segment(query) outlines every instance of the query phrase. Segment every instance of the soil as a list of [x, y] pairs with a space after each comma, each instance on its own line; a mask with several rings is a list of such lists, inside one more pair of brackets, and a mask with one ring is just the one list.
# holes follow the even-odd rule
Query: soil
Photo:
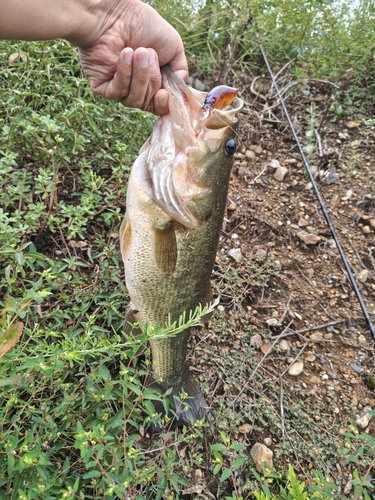
[[[216, 417], [209, 443], [221, 442], [219, 432], [223, 431], [234, 441], [245, 444], [249, 451], [255, 442], [265, 443], [273, 450], [275, 470], [285, 470], [290, 462], [300, 476], [306, 478], [310, 470], [320, 468], [337, 486], [337, 494], [350, 499], [349, 479], [357, 466], [364, 475], [374, 455], [370, 449], [353, 465], [345, 452], [346, 432], [356, 430], [375, 436], [375, 417], [364, 427], [358, 419], [375, 407], [374, 377], [375, 373], [374, 340], [314, 191], [285, 117], [279, 107], [269, 79], [262, 78], [250, 89], [251, 83], [242, 92], [246, 102], [239, 133], [240, 140], [231, 179], [227, 211], [214, 274], [214, 286], [221, 299], [219, 309], [208, 330], [199, 331], [191, 342], [191, 363]], [[340, 92], [330, 83], [310, 80], [300, 87], [298, 95], [290, 93], [287, 103], [297, 134], [306, 148], [307, 157], [321, 195], [370, 316], [375, 314], [375, 211], [374, 184], [375, 122], [370, 114], [340, 105], [340, 100], [347, 98], [343, 85]], [[200, 484], [205, 484], [213, 498], [223, 498], [228, 492], [206, 468]], [[238, 492], [245, 495], [252, 485], [248, 469], [236, 472]], [[243, 260], [237, 262], [227, 254], [233, 248], [240, 249]], [[286, 168], [283, 180], [275, 180], [276, 165]], [[315, 236], [311, 242], [302, 239], [301, 231]], [[302, 370], [299, 375], [290, 375], [291, 365]], [[228, 454], [226, 458], [228, 468], [233, 457]]]

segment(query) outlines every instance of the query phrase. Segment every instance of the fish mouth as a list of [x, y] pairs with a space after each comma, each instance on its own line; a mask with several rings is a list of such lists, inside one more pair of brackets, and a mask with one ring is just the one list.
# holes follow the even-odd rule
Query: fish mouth
[[[171, 121], [174, 126], [173, 129], [176, 146], [185, 147], [190, 143], [195, 143], [199, 138], [204, 139], [205, 132], [209, 130], [222, 130], [223, 134], [215, 134], [216, 141], [220, 144], [237, 124], [238, 120], [238, 115], [244, 104], [242, 99], [237, 97], [227, 106], [223, 109], [207, 109], [204, 104], [207, 93], [199, 91], [190, 87], [167, 65], [162, 68], [163, 87], [169, 92], [169, 104]], [[180, 138], [182, 131], [185, 137]], [[183, 144], [179, 144], [180, 140]]]
[[169, 95], [169, 113], [161, 117], [155, 125], [150, 139], [144, 146], [147, 150], [147, 175], [149, 196], [164, 213], [168, 217], [180, 223], [187, 228], [195, 228], [210, 217], [216, 202], [209, 200], [222, 175], [221, 170], [229, 171], [231, 164], [230, 158], [223, 156], [228, 139], [235, 139], [238, 116], [244, 102], [237, 97], [223, 109], [208, 108], [204, 105], [207, 94], [189, 87], [168, 65], [162, 69], [163, 85]]

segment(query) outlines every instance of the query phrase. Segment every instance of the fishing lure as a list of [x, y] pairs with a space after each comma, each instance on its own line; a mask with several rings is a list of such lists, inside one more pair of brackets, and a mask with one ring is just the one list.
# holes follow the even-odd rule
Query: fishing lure
[[216, 109], [220, 110], [231, 104], [238, 95], [238, 89], [233, 88], [225, 85], [219, 85], [221, 86], [214, 87], [207, 95], [203, 104], [202, 109]]

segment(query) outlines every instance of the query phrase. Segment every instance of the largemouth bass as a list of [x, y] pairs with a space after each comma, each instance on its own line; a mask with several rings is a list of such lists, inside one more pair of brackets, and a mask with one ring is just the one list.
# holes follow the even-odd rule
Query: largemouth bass
[[[211, 298], [210, 278], [214, 264], [225, 208], [233, 155], [235, 151], [238, 115], [244, 103], [229, 86], [232, 96], [222, 109], [213, 109], [204, 102], [207, 94], [190, 88], [168, 67], [163, 67], [162, 72], [164, 88], [168, 90], [170, 112], [156, 122], [151, 136], [142, 149], [132, 168], [128, 186], [125, 217], [120, 230], [121, 251], [125, 267], [126, 286], [131, 300], [127, 321], [140, 324], [165, 325], [169, 314], [172, 323], [184, 312], [194, 311], [199, 304], [205, 305]], [[150, 342], [152, 356], [153, 370], [163, 391], [172, 388], [178, 424], [190, 424], [205, 414], [210, 415], [208, 407], [186, 364], [187, 345], [190, 332], [186, 330], [172, 338]], [[178, 398], [182, 390], [188, 394], [188, 410], [182, 408]], [[228, 100], [222, 87], [219, 98]]]

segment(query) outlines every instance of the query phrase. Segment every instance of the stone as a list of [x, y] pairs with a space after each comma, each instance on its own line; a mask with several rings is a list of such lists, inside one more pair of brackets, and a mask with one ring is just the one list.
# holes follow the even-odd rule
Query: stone
[[331, 340], [333, 336], [333, 334], [331, 333], [325, 333], [327, 334], [323, 334], [323, 338], [326, 340]]
[[256, 154], [251, 150], [247, 150], [245, 153], [245, 157], [251, 160], [255, 160], [256, 158]]
[[372, 417], [368, 412], [368, 410], [371, 410], [371, 407], [367, 406], [364, 408], [364, 412], [356, 421], [356, 425], [362, 429], [365, 429], [368, 425]]
[[365, 234], [370, 234], [371, 232], [371, 228], [368, 226], [366, 225], [362, 227], [362, 232]]
[[360, 271], [357, 278], [359, 282], [365, 283], [367, 280], [369, 273], [368, 269], [364, 269]]
[[323, 333], [319, 331], [317, 331], [310, 334], [310, 339], [315, 342], [318, 342], [322, 340], [323, 338]]
[[263, 444], [259, 443], [255, 443], [250, 451], [250, 455], [254, 462], [256, 469], [259, 473], [263, 473], [264, 469], [268, 470], [273, 469], [273, 452], [268, 447]]
[[338, 173], [334, 172], [330, 172], [325, 179], [325, 183], [329, 185], [337, 181], [340, 177]]
[[251, 432], [252, 430], [252, 426], [248, 423], [244, 423], [246, 424], [243, 424], [238, 427], [238, 431], [241, 433], [246, 434]]
[[275, 172], [273, 177], [278, 181], [280, 182], [284, 180], [284, 178], [288, 171], [288, 168], [284, 167], [278, 167]]
[[301, 239], [306, 245], [315, 245], [321, 241], [321, 239], [319, 236], [309, 233], [305, 231], [301, 231], [297, 233], [297, 237]]
[[348, 190], [345, 195], [342, 199], [343, 201], [347, 201], [350, 200], [353, 195], [353, 191], [352, 190]]
[[281, 166], [278, 160], [274, 159], [273, 159], [266, 165], [268, 166], [272, 168], [273, 168], [277, 169], [281, 167]]
[[279, 325], [279, 323], [277, 319], [275, 318], [269, 318], [271, 319], [266, 320], [266, 324], [270, 327], [275, 327]]
[[243, 257], [240, 248], [233, 248], [228, 251], [228, 256], [230, 257], [238, 263], [240, 263], [241, 262]]
[[308, 354], [310, 355], [307, 355], [305, 359], [310, 363], [312, 363], [316, 360], [316, 356], [312, 354]]
[[280, 349], [283, 351], [289, 352], [291, 348], [290, 343], [285, 339], [281, 339], [279, 345]]
[[367, 340], [365, 336], [361, 335], [359, 335], [358, 338], [358, 342], [361, 344], [366, 344], [367, 342]]
[[375, 219], [370, 219], [369, 222], [370, 227], [373, 229], [375, 228]]
[[260, 348], [261, 352], [265, 355], [270, 353], [272, 352], [271, 343], [267, 342], [265, 342]]
[[296, 376], [300, 375], [303, 371], [304, 365], [302, 361], [297, 361], [299, 362], [296, 362], [289, 368], [288, 373], [289, 375]]
[[358, 365], [355, 363], [350, 363], [350, 366], [354, 372], [355, 371], [357, 374], [361, 374], [362, 370], [362, 368]]
[[260, 334], [256, 334], [252, 336], [250, 340], [250, 346], [255, 347], [259, 349], [263, 344], [263, 340]]
[[267, 437], [263, 439], [264, 444], [268, 447], [271, 446], [272, 442], [272, 438], [271, 437]]
[[356, 128], [360, 126], [360, 122], [350, 121], [346, 123], [346, 127], [350, 129], [352, 129]]
[[308, 225], [308, 223], [305, 219], [301, 218], [298, 222], [298, 226], [300, 227], [304, 227]]

